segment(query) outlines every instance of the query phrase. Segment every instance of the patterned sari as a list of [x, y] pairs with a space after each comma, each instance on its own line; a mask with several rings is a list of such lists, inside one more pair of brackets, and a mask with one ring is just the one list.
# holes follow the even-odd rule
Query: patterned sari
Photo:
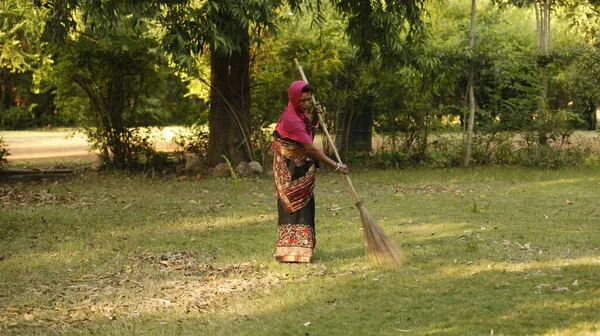
[[283, 138], [275, 131], [272, 146], [274, 155], [273, 170], [275, 182], [275, 188], [278, 206], [278, 236], [276, 242], [275, 258], [279, 261], [288, 262], [311, 262], [316, 241], [315, 228], [315, 203], [313, 194], [315, 179], [315, 162], [312, 156], [306, 152], [301, 143], [291, 139]]

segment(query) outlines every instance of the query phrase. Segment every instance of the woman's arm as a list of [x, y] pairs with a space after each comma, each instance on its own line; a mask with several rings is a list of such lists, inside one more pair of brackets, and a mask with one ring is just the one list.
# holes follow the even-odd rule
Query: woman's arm
[[306, 151], [314, 156], [318, 160], [327, 164], [338, 171], [342, 173], [347, 174], [348, 173], [348, 169], [346, 165], [342, 164], [337, 168], [338, 163], [337, 163], [324, 154], [323, 152], [312, 143], [302, 143]]

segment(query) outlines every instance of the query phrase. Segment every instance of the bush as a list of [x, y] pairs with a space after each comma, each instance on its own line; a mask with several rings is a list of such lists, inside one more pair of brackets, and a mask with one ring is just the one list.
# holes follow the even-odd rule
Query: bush
[[148, 127], [130, 128], [122, 128], [117, 131], [107, 130], [100, 128], [89, 128], [84, 128], [84, 133], [88, 139], [92, 150], [98, 150], [103, 164], [107, 167], [121, 169], [138, 169], [143, 167], [143, 163], [148, 162], [155, 153], [152, 135], [152, 128]]
[[524, 166], [551, 169], [555, 169], [566, 166], [575, 166], [580, 165], [585, 162], [585, 160], [588, 155], [588, 149], [579, 147], [571, 148], [564, 148], [546, 145], [542, 146], [521, 148], [517, 150], [517, 164]]
[[434, 167], [453, 167], [462, 165], [463, 159], [463, 148], [461, 139], [452, 139], [452, 137], [446, 136], [440, 136], [430, 143], [430, 148], [427, 154], [427, 165]]
[[586, 167], [599, 167], [600, 165], [600, 157], [599, 157], [596, 155], [590, 155], [590, 156], [586, 158], [584, 163]]
[[187, 154], [195, 154], [201, 157], [205, 157], [208, 149], [209, 132], [208, 128], [201, 125], [192, 125], [183, 129], [185, 130], [176, 132], [171, 141], [175, 147], [174, 152], [180, 162], [184, 162]]
[[347, 163], [351, 166], [369, 169], [370, 168], [381, 168], [386, 169], [393, 168], [398, 169], [410, 166], [411, 162], [409, 157], [406, 153], [398, 151], [393, 152], [389, 151], [380, 151], [373, 153], [367, 153], [362, 151], [360, 152], [351, 152], [348, 154]]
[[475, 135], [473, 142], [472, 155], [472, 161], [476, 164], [480, 165], [495, 164], [510, 164], [514, 162], [515, 158], [515, 150], [513, 140], [514, 134], [506, 132], [508, 133], [502, 133], [480, 134]]
[[5, 142], [3, 138], [4, 137], [0, 137], [0, 167], [4, 166], [8, 161], [7, 160], [7, 156], [10, 155], [7, 144]]
[[14, 130], [21, 130], [33, 127], [34, 125], [34, 120], [32, 114], [27, 107], [23, 106], [12, 106], [5, 110], [1, 112], [0, 126], [5, 129]]
[[[534, 141], [528, 141], [514, 142], [514, 133], [508, 132], [500, 133], [479, 133], [474, 138], [472, 152], [472, 163], [479, 165], [508, 164], [547, 169], [556, 169], [561, 167], [582, 165], [591, 166], [599, 165], [600, 160], [593, 149], [598, 147], [598, 143], [593, 141], [581, 142], [577, 145], [569, 147], [560, 142], [546, 145], [541, 145]], [[461, 137], [450, 135], [440, 135], [430, 142], [424, 160], [415, 157], [409, 153], [402, 151], [381, 151], [374, 153], [349, 153], [348, 163], [353, 166], [359, 166], [365, 168], [399, 168], [411, 166], [425, 166], [434, 168], [455, 167], [463, 165], [463, 141]]]

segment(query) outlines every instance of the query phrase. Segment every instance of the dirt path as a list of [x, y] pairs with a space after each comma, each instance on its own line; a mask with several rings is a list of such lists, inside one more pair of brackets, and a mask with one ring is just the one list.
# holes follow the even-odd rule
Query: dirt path
[[[82, 133], [75, 133], [71, 130], [66, 130], [30, 131], [4, 131], [0, 132], [0, 137], [3, 137], [8, 146], [10, 154], [7, 159], [12, 163], [37, 162], [52, 160], [71, 160], [92, 161], [95, 155], [89, 151], [90, 147]], [[164, 128], [162, 133], [158, 132], [154, 135], [156, 143], [156, 149], [163, 151], [170, 151], [174, 150], [171, 141], [173, 137], [181, 128], [174, 126]], [[320, 137], [316, 137], [315, 143], [318, 147], [322, 148], [322, 142]]]
[[[91, 161], [95, 155], [90, 152], [90, 147], [82, 133], [74, 133], [70, 130], [49, 130], [47, 131], [4, 131], [0, 132], [0, 137], [3, 137], [8, 146], [10, 155], [8, 157], [9, 162], [17, 163], [26, 162], [35, 162], [51, 160], [74, 160]], [[170, 147], [170, 142], [178, 127], [168, 127], [163, 130], [162, 134], [156, 134], [157, 144], [157, 150], [173, 150]]]
[[[89, 145], [82, 133], [75, 133], [71, 130], [49, 130], [47, 131], [4, 131], [0, 132], [0, 137], [3, 137], [9, 148], [10, 154], [8, 157], [9, 162], [17, 163], [26, 162], [35, 162], [53, 160], [74, 160], [91, 161], [95, 155], [89, 152]], [[176, 133], [181, 129], [176, 126], [163, 128], [162, 133], [158, 132], [154, 135], [157, 150], [166, 151], [170, 151], [174, 150], [171, 140]], [[578, 131], [571, 137], [571, 143], [592, 144], [594, 148], [600, 147], [598, 133]], [[373, 140], [373, 148], [378, 149], [382, 146], [383, 140], [381, 137], [375, 136]], [[322, 142], [320, 136], [316, 136], [315, 143], [318, 147], [322, 148]]]

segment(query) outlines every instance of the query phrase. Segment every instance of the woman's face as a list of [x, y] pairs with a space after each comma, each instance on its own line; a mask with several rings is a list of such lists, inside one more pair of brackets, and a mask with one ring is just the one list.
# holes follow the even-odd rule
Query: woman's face
[[309, 108], [311, 103], [312, 93], [310, 92], [303, 92], [301, 95], [300, 99], [299, 108], [302, 112], [304, 112], [308, 111]]

